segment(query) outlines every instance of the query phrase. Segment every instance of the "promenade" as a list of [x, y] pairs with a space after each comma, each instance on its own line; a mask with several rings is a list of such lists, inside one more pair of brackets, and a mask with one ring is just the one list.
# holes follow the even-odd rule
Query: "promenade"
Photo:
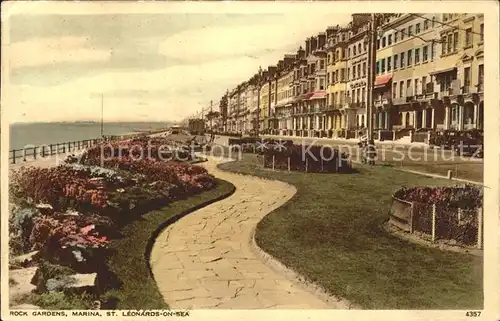
[[202, 165], [218, 178], [229, 181], [236, 186], [236, 192], [230, 197], [191, 213], [163, 231], [158, 237], [151, 254], [151, 264], [154, 277], [167, 304], [174, 309], [209, 308], [238, 309], [281, 308], [285, 309], [330, 308], [347, 309], [348, 305], [344, 301], [333, 300], [327, 303], [317, 295], [311, 292], [285, 273], [274, 269], [262, 262], [253, 243], [253, 233], [258, 222], [267, 214], [279, 207], [293, 196], [297, 190], [292, 186], [278, 181], [266, 180], [251, 176], [244, 176], [219, 170], [216, 165], [223, 161], [211, 158]]

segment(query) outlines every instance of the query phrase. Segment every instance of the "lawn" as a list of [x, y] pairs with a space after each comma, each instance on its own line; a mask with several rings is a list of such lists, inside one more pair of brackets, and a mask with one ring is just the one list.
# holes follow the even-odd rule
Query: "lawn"
[[279, 180], [292, 184], [298, 189], [297, 193], [289, 202], [268, 215], [257, 225], [256, 243], [287, 266], [322, 286], [328, 291], [366, 309], [481, 309], [483, 305], [482, 275], [483, 267], [482, 258], [469, 255], [442, 251], [413, 244], [390, 235], [380, 225], [388, 219], [392, 193], [402, 185], [444, 185], [450, 182], [394, 170], [389, 167], [354, 165], [358, 172], [354, 174], [309, 174], [297, 172], [275, 172], [262, 169], [256, 155], [243, 153], [243, 160], [220, 165], [221, 169]]
[[119, 289], [107, 292], [104, 296], [118, 299], [116, 309], [164, 309], [168, 308], [162, 297], [152, 276], [149, 264], [149, 254], [155, 238], [160, 231], [165, 227], [186, 214], [228, 196], [234, 192], [234, 186], [227, 181], [217, 180], [217, 187], [199, 194], [191, 196], [187, 199], [175, 201], [168, 206], [161, 209], [152, 211], [144, 215], [140, 219], [125, 226], [121, 232], [123, 237], [111, 243], [111, 249], [114, 250], [114, 255], [110, 257], [108, 263], [111, 269], [123, 284]]

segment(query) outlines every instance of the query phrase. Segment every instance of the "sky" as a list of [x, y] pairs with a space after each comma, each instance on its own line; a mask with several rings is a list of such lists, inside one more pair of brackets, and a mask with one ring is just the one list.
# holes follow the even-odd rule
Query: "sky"
[[[312, 6], [305, 12], [285, 5], [279, 10], [260, 10], [259, 14], [246, 10], [220, 10], [193, 12], [180, 10], [116, 11], [101, 2], [100, 13], [95, 11], [80, 13], [60, 11], [53, 13], [42, 10], [14, 10], [2, 15], [2, 46], [6, 56], [2, 68], [2, 107], [10, 122], [99, 120], [101, 116], [101, 97], [104, 104], [104, 120], [109, 121], [178, 121], [209, 105], [211, 99], [216, 104], [225, 91], [252, 76], [261, 67], [273, 65], [287, 53], [295, 53], [300, 45], [304, 46], [305, 38], [325, 31], [328, 26], [348, 23], [351, 15], [337, 13], [331, 4]], [[163, 10], [167, 3], [158, 4]]]

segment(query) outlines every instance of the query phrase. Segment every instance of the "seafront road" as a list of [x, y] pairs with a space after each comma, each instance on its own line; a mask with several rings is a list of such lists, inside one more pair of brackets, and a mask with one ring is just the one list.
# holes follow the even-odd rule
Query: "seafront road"
[[280, 206], [292, 197], [296, 191], [294, 187], [281, 182], [240, 175], [218, 170], [217, 164], [226, 160], [210, 157], [202, 165], [218, 178], [229, 181], [236, 186], [236, 191], [232, 196], [189, 214], [165, 229], [158, 237], [153, 247], [150, 262], [155, 280], [167, 304], [173, 309], [206, 308], [237, 309], [280, 308], [324, 309], [329, 308], [348, 309], [344, 301], [324, 300], [285, 273], [280, 273], [279, 269], [272, 268], [261, 260], [256, 247], [252, 245], [253, 235], [256, 225], [264, 216]]

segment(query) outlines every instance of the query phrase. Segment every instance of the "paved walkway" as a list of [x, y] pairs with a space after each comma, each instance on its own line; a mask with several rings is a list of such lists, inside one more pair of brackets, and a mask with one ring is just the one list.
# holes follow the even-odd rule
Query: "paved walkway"
[[271, 308], [347, 308], [338, 301], [337, 306], [326, 303], [314, 294], [260, 261], [251, 243], [255, 226], [265, 215], [281, 205], [295, 194], [295, 188], [284, 183], [235, 174], [221, 171], [216, 168], [218, 161], [212, 158], [203, 165], [215, 176], [233, 183], [237, 188], [235, 193], [229, 197], [192, 213], [171, 225], [160, 234], [152, 250], [151, 259], [152, 270], [159, 289], [168, 305], [174, 309], [203, 308], [235, 308], [248, 309]]

